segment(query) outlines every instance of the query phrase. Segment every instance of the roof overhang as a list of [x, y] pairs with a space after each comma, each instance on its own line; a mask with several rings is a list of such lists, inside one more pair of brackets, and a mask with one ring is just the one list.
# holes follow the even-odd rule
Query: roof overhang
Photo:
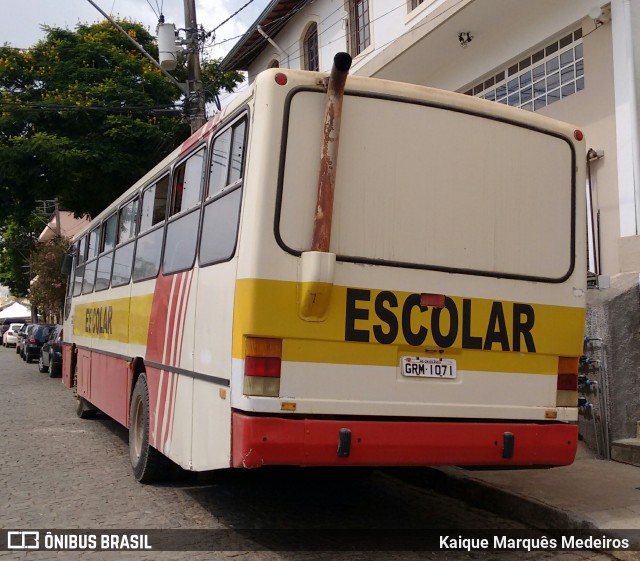
[[312, 0], [272, 0], [258, 18], [224, 58], [221, 63], [220, 67], [222, 71], [239, 70], [247, 70], [250, 65], [267, 45], [267, 39], [258, 31], [259, 26], [271, 38], [275, 37], [298, 11]]

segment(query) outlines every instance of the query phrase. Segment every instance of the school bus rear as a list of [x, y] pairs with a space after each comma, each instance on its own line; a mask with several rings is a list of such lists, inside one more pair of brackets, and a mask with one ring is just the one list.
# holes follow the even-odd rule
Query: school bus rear
[[340, 135], [330, 252], [309, 252], [316, 204], [325, 91], [316, 74], [288, 71], [270, 71], [259, 75], [254, 86], [235, 292], [231, 394], [232, 418], [232, 465], [250, 467], [271, 464], [316, 465], [414, 465], [551, 466], [572, 463], [577, 445], [577, 368], [582, 346], [585, 307], [584, 142], [574, 127], [503, 105], [422, 87], [353, 77], [347, 79]]

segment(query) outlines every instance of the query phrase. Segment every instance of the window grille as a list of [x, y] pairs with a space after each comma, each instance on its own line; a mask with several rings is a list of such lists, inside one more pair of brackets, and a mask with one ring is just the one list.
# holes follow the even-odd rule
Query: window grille
[[466, 94], [528, 110], [535, 111], [584, 89], [584, 67], [582, 30], [578, 29], [573, 32], [549, 44], [545, 47], [507, 67], [469, 89]]
[[305, 70], [318, 71], [319, 69], [318, 37], [317, 24], [313, 22], [308, 28], [303, 40], [304, 60], [304, 66]]

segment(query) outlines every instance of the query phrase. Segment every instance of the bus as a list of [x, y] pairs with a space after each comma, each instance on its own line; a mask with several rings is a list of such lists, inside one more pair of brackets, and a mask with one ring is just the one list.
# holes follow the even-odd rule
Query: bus
[[[343, 74], [343, 90], [332, 85], [333, 74], [272, 68], [260, 74], [244, 92], [104, 210], [74, 238], [64, 325], [63, 384], [74, 389], [81, 418], [101, 411], [129, 429], [130, 456], [135, 478], [144, 483], [162, 478], [171, 462], [193, 471], [278, 465], [311, 466], [468, 466], [498, 468], [548, 467], [571, 464], [577, 448], [577, 387], [585, 317], [586, 259], [585, 144], [581, 130], [541, 115], [465, 95], [408, 84]], [[329, 207], [321, 204], [325, 174], [330, 173]], [[328, 237], [317, 237], [316, 226], [329, 217]]]

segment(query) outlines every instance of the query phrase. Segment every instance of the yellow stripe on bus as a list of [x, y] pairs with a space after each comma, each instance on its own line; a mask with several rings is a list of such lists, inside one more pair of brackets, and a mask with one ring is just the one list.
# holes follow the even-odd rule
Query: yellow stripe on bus
[[401, 355], [421, 354], [456, 358], [459, 369], [546, 374], [557, 374], [558, 356], [580, 356], [585, 310], [581, 308], [497, 301], [449, 296], [444, 310], [436, 311], [432, 308], [425, 310], [419, 306], [419, 296], [408, 292], [353, 289], [342, 286], [333, 286], [329, 311], [326, 321], [318, 322], [305, 321], [298, 316], [298, 284], [294, 282], [253, 279], [237, 280], [234, 320], [233, 357], [244, 358], [244, 336], [284, 338], [282, 359], [286, 361], [390, 366], [397, 365]]
[[133, 297], [99, 301], [86, 304], [75, 305], [74, 316], [74, 336], [86, 337], [140, 345], [145, 345], [147, 341], [153, 294]]

